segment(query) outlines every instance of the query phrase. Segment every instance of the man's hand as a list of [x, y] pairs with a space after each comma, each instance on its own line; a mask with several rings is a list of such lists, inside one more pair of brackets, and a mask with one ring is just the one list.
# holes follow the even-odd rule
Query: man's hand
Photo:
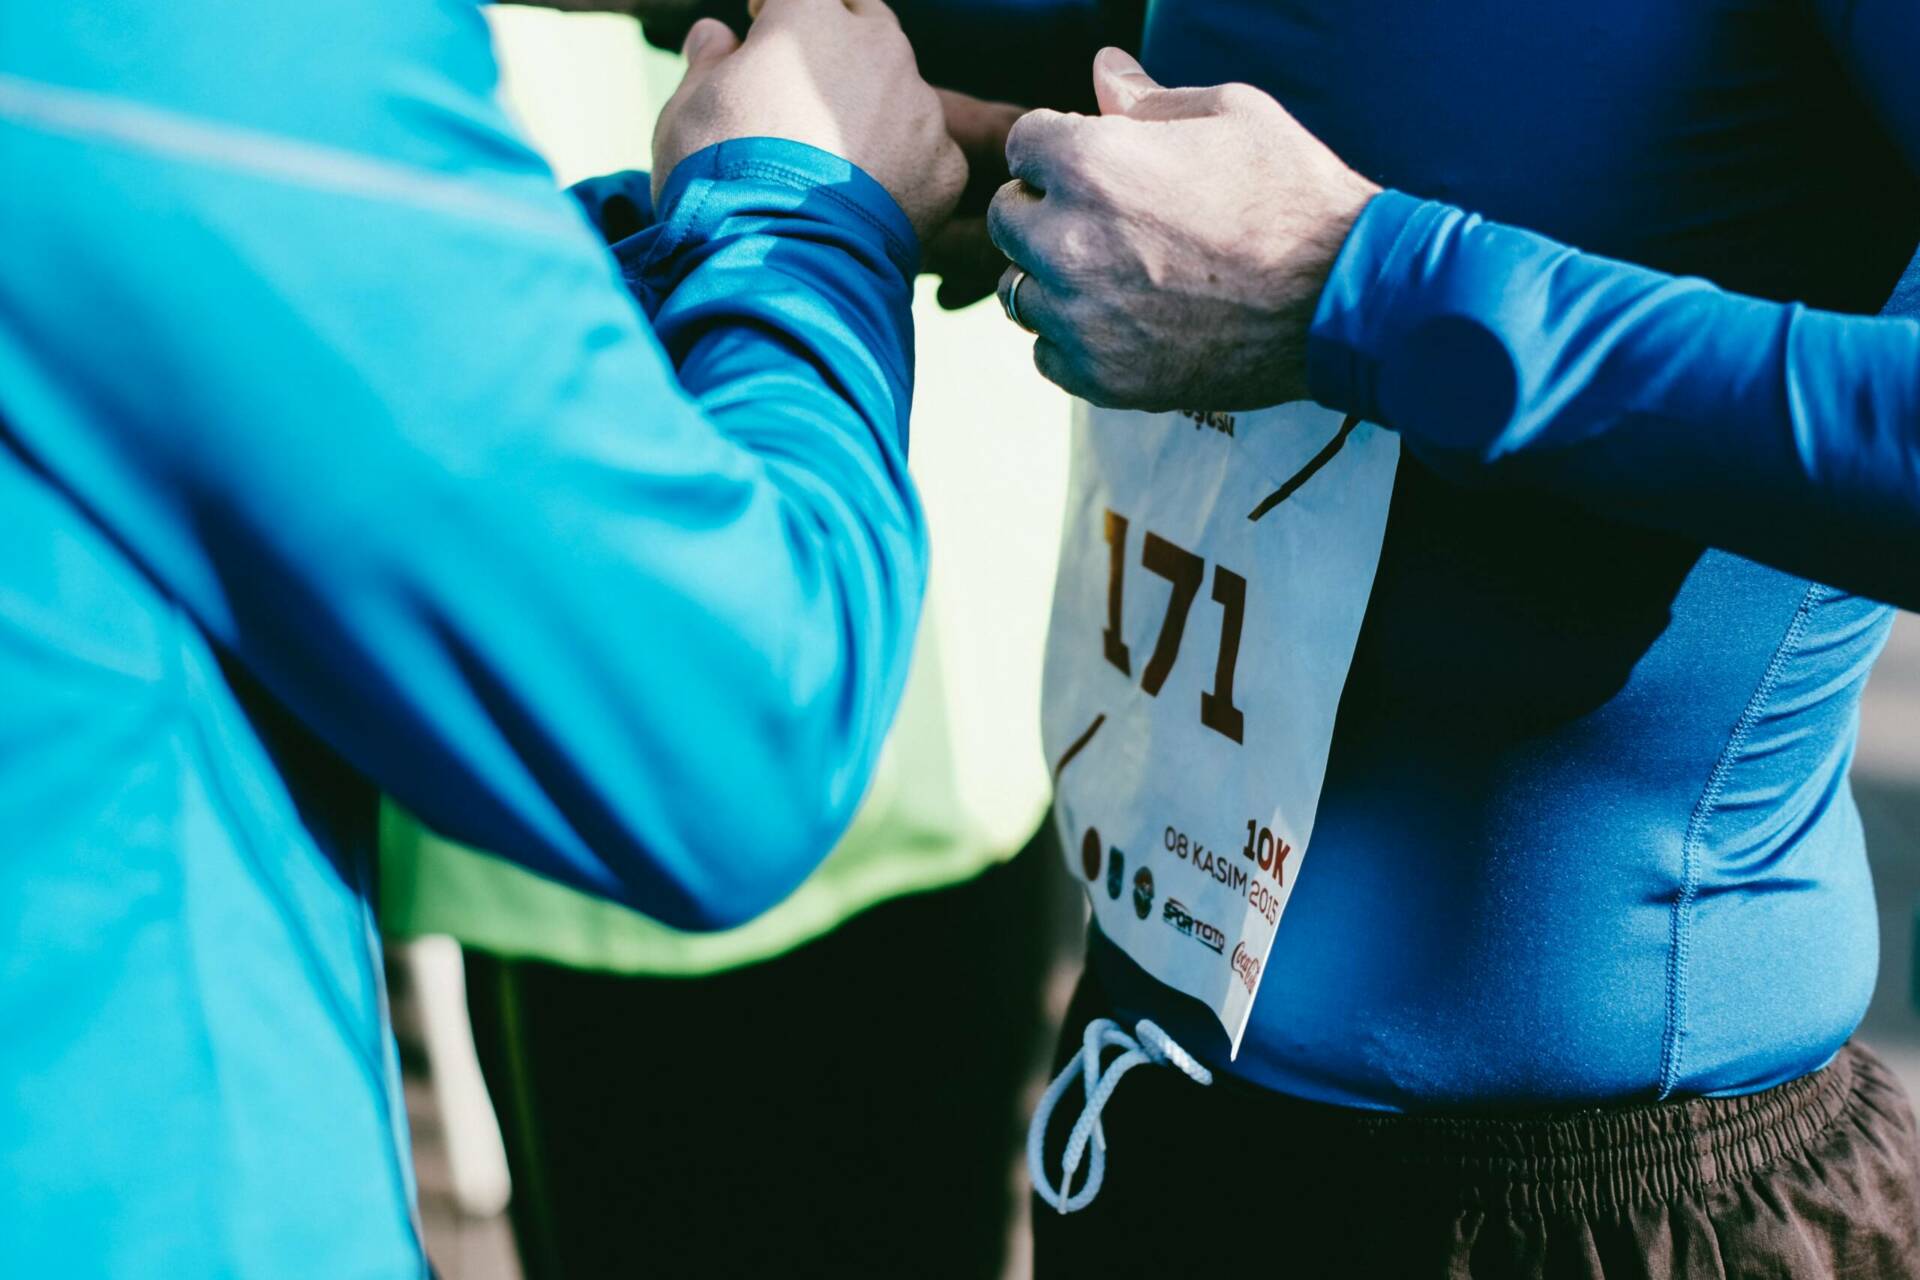
[[952, 220], [926, 245], [922, 269], [943, 279], [936, 298], [943, 308], [960, 309], [992, 294], [1006, 265], [1006, 257], [993, 245], [986, 226], [986, 211], [995, 192], [1011, 178], [1006, 163], [1006, 140], [1013, 124], [1027, 109], [1013, 104], [983, 100], [941, 88], [938, 92], [949, 134], [959, 147], [968, 164], [969, 180]]
[[749, 136], [777, 137], [806, 143], [847, 158], [892, 193], [923, 240], [944, 223], [959, 197], [968, 172], [960, 151], [948, 134], [938, 97], [917, 73], [913, 53], [890, 8], [881, 0], [769, 0], [752, 6], [754, 22], [744, 43], [718, 20], [703, 19], [690, 30], [685, 47], [690, 69], [661, 114], [654, 134], [654, 191], [656, 198], [677, 162], [717, 142]]
[[1069, 391], [1104, 406], [1146, 409], [1244, 410], [1304, 398], [1306, 332], [1328, 273], [1355, 219], [1379, 188], [1351, 170], [1267, 95], [1245, 85], [1169, 90], [1154, 83], [1128, 54], [1107, 48], [1093, 64], [1100, 117], [1037, 111], [1022, 117], [1008, 138], [1012, 181], [994, 198], [989, 221], [994, 241], [1013, 263], [1001, 282], [1002, 300], [1021, 269], [1017, 309], [1026, 326], [1036, 331], [1035, 361], [1043, 374]]

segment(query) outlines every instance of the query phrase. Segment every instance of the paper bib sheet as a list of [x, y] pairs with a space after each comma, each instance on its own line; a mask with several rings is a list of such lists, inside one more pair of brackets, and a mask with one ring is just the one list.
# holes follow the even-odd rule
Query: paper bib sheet
[[1147, 414], [1080, 408], [1074, 425], [1072, 483], [1045, 668], [1044, 737], [1056, 780], [1056, 811], [1070, 870], [1086, 885], [1100, 930], [1158, 979], [1213, 1008], [1237, 1052], [1273, 940], [1311, 837], [1338, 704], [1377, 567], [1400, 445], [1396, 434], [1302, 402], [1241, 414]]

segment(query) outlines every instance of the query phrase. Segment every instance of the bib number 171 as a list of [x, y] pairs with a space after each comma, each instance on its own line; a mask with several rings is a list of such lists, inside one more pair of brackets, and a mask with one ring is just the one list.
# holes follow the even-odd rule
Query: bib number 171
[[[1139, 562], [1148, 571], [1166, 580], [1171, 588], [1156, 643], [1141, 673], [1140, 688], [1156, 698], [1178, 659], [1187, 619], [1207, 573], [1205, 559], [1151, 531], [1145, 533]], [[1234, 703], [1234, 680], [1246, 607], [1247, 579], [1217, 563], [1213, 567], [1211, 598], [1223, 611], [1213, 686], [1200, 694], [1200, 723], [1238, 744], [1244, 741], [1245, 716]], [[1110, 552], [1106, 626], [1103, 633], [1105, 659], [1125, 675], [1132, 676], [1132, 654], [1121, 633], [1130, 525], [1127, 518], [1107, 508], [1103, 527]]]

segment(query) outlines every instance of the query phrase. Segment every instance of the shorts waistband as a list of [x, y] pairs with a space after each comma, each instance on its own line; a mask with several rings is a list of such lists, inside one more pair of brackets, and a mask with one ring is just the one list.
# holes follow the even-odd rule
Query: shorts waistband
[[1833, 1125], [1854, 1110], [1904, 1107], [1904, 1095], [1889, 1071], [1868, 1049], [1849, 1043], [1824, 1068], [1750, 1096], [1690, 1098], [1508, 1114], [1416, 1114], [1369, 1111], [1301, 1100], [1225, 1076], [1204, 1090], [1178, 1082], [1191, 1103], [1247, 1141], [1265, 1144], [1308, 1176], [1338, 1177], [1345, 1171], [1377, 1184], [1384, 1197], [1397, 1193], [1428, 1200], [1437, 1195], [1483, 1208], [1525, 1212], [1583, 1212], [1674, 1198], [1716, 1183], [1738, 1180], [1818, 1147]]
[[1810, 1148], [1847, 1111], [1863, 1071], [1878, 1065], [1850, 1044], [1824, 1069], [1757, 1094], [1727, 1098], [1697, 1098], [1513, 1117], [1431, 1116], [1358, 1112], [1289, 1100], [1285, 1105], [1323, 1114], [1294, 1116], [1290, 1128], [1320, 1129], [1330, 1148], [1409, 1174], [1410, 1185], [1451, 1185], [1491, 1209], [1579, 1212], [1670, 1198], [1720, 1182], [1743, 1178]]
[[1406, 1196], [1445, 1196], [1467, 1205], [1523, 1213], [1583, 1213], [1666, 1199], [1754, 1174], [1815, 1145], [1886, 1069], [1865, 1050], [1849, 1045], [1821, 1070], [1742, 1098], [1692, 1098], [1500, 1117], [1477, 1115], [1407, 1115], [1305, 1102], [1228, 1079], [1219, 1102], [1259, 1114], [1278, 1144], [1315, 1153], [1324, 1174], [1341, 1166], [1402, 1184]]

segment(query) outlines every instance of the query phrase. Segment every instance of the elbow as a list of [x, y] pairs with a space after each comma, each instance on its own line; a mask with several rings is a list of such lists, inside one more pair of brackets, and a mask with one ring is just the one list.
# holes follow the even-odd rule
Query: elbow
[[670, 926], [692, 931], [720, 931], [746, 924], [784, 902], [831, 855], [864, 798], [907, 681], [925, 575], [925, 550], [916, 507], [908, 501], [901, 525], [872, 558], [833, 574], [837, 588], [786, 619], [775, 636], [715, 631], [701, 667], [710, 676], [683, 690], [679, 723], [698, 726], [699, 741], [680, 738], [671, 756], [655, 756], [661, 783], [651, 812], [628, 830], [658, 832], [670, 848], [653, 848], [635, 869], [636, 876], [670, 882], [639, 908]]
[[700, 933], [725, 931], [747, 925], [786, 901], [831, 854], [850, 823], [869, 772], [861, 767], [857, 784], [848, 782], [843, 772], [789, 757], [785, 768], [774, 773], [747, 770], [716, 786], [706, 798], [695, 802], [670, 857], [650, 849], [627, 884], [628, 904], [671, 928]]
[[1384, 420], [1396, 426], [1416, 449], [1473, 466], [1486, 465], [1528, 443], [1525, 427], [1540, 428], [1522, 419], [1520, 372], [1514, 354], [1492, 329], [1470, 317], [1444, 316], [1428, 321], [1402, 340], [1381, 367], [1377, 392]]
[[680, 833], [678, 856], [654, 862], [674, 868], [676, 884], [667, 916], [648, 910], [674, 928], [714, 932], [744, 925], [782, 903], [833, 853], [865, 798], [903, 692], [913, 636], [913, 610], [898, 618], [898, 635], [868, 655], [868, 663], [851, 663], [807, 696], [759, 698], [749, 723], [738, 723], [725, 752], [703, 753], [720, 765], [679, 789], [673, 830]]

